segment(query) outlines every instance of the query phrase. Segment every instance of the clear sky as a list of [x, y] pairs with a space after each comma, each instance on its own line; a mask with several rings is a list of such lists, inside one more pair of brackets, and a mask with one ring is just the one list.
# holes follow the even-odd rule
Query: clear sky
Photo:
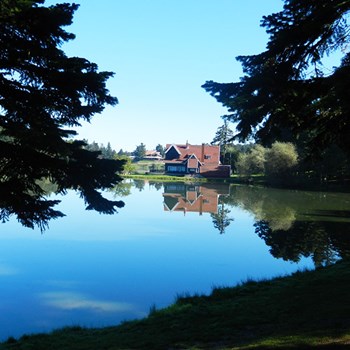
[[[220, 82], [237, 82], [242, 75], [241, 65], [234, 59], [239, 55], [247, 55], [261, 53], [265, 49], [268, 37], [264, 29], [260, 27], [261, 16], [280, 11], [283, 6], [283, 0], [84, 0], [80, 0], [80, 7], [75, 14], [73, 25], [65, 29], [76, 35], [76, 39], [62, 46], [67, 55], [83, 57], [98, 64], [100, 72], [105, 70], [115, 72], [115, 76], [109, 80], [107, 86], [111, 94], [119, 99], [119, 104], [114, 107], [107, 107], [102, 114], [96, 115], [90, 124], [84, 123], [77, 130], [80, 137], [106, 145], [108, 141], [116, 151], [123, 150], [133, 151], [142, 141], [148, 150], [154, 149], [157, 144], [182, 143], [200, 144], [204, 142], [211, 142], [218, 128], [224, 123], [221, 118], [227, 111], [200, 86], [208, 80]], [[49, 0], [44, 4], [48, 5], [62, 1]]]

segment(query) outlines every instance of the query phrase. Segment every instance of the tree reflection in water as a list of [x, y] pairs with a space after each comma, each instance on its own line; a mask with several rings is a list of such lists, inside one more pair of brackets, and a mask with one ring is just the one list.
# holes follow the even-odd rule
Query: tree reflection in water
[[218, 230], [220, 234], [224, 234], [226, 229], [231, 223], [231, 222], [235, 220], [228, 215], [232, 212], [232, 211], [226, 208], [224, 203], [223, 202], [219, 204], [218, 208], [218, 212], [210, 214], [213, 222], [214, 228], [218, 229]]
[[265, 242], [270, 248], [271, 254], [276, 258], [297, 262], [303, 257], [311, 257], [316, 266], [329, 265], [340, 259], [350, 259], [350, 238], [349, 234], [350, 222], [350, 198], [348, 194], [342, 193], [330, 193], [295, 191], [273, 189], [244, 186], [233, 186], [229, 197], [223, 199], [233, 206], [237, 206], [252, 213], [255, 218], [255, 231]]
[[65, 195], [68, 190], [73, 190], [80, 191], [80, 196], [84, 201], [86, 205], [86, 210], [94, 210], [100, 213], [107, 214], [113, 214], [117, 212], [117, 208], [121, 208], [125, 205], [123, 201], [116, 201], [105, 198], [102, 194], [91, 187], [91, 190], [75, 189], [71, 187], [64, 188], [60, 188], [55, 184], [52, 183], [47, 179], [36, 181], [35, 185], [36, 189], [34, 194], [30, 189], [13, 186], [9, 186], [8, 182], [0, 182], [0, 221], [3, 223], [7, 222], [11, 216], [15, 216], [20, 224], [25, 227], [33, 229], [37, 226], [42, 232], [49, 227], [49, 222], [53, 219], [57, 219], [66, 215], [60, 211], [52, 208], [59, 204], [62, 200], [54, 199], [48, 199], [53, 195], [58, 194]]
[[272, 230], [267, 221], [259, 221], [255, 223], [255, 231], [265, 242], [270, 248], [270, 252], [274, 257], [295, 262], [299, 261], [301, 257], [307, 257], [311, 256], [315, 266], [329, 265], [340, 259], [350, 259], [350, 240], [348, 236], [349, 223], [340, 222], [333, 223], [325, 222], [295, 222], [291, 228], [287, 230]]
[[[166, 183], [149, 182], [148, 185], [158, 191], [162, 189], [163, 211], [176, 211], [185, 214], [191, 212], [201, 215], [205, 213], [209, 214], [215, 229], [222, 235], [234, 220], [230, 214], [233, 208], [239, 208], [252, 214], [255, 221], [254, 225], [256, 234], [270, 247], [271, 254], [276, 258], [297, 262], [303, 257], [311, 257], [316, 266], [327, 265], [339, 259], [350, 259], [350, 239], [349, 235], [350, 221], [350, 195], [343, 193], [328, 193], [282, 190], [248, 186], [204, 184]], [[63, 216], [62, 212], [51, 209], [59, 202], [55, 199], [46, 199], [33, 203], [33, 198], [27, 202], [24, 197], [18, 198], [14, 196], [6, 197], [3, 191], [0, 201], [0, 220], [5, 221], [15, 213], [18, 219], [24, 226], [46, 228], [50, 219]], [[132, 188], [142, 192], [145, 188], [145, 181], [128, 180], [118, 184], [112, 191], [115, 197], [126, 197], [132, 193]], [[40, 184], [47, 195], [58, 191], [49, 184]], [[121, 206], [123, 202], [112, 202]]]
[[183, 212], [185, 216], [187, 212], [197, 212], [200, 216], [204, 213], [209, 213], [213, 222], [214, 228], [218, 229], [220, 234], [223, 234], [233, 220], [229, 215], [230, 211], [222, 199], [222, 198], [229, 195], [230, 191], [230, 185], [221, 183], [222, 184], [195, 184], [173, 183], [164, 184], [163, 202], [165, 211], [172, 211]]

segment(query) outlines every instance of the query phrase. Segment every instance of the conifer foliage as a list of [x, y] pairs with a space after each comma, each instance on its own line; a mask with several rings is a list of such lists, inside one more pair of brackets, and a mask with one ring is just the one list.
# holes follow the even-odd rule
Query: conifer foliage
[[99, 152], [92, 152], [86, 149], [83, 141], [71, 140], [76, 133], [70, 128], [80, 126], [80, 120], [90, 121], [94, 114], [101, 112], [106, 105], [116, 105], [117, 99], [111, 96], [106, 87], [106, 81], [114, 74], [110, 72], [99, 72], [96, 64], [80, 57], [67, 57], [60, 47], [65, 42], [74, 39], [74, 35], [62, 29], [72, 23], [73, 15], [78, 8], [76, 4], [59, 4], [48, 7], [44, 7], [44, 0], [1, 0], [0, 5], [0, 194], [0, 220], [6, 221], [13, 213], [23, 225], [30, 227], [37, 225], [43, 229], [51, 218], [55, 218], [64, 215], [52, 207], [59, 201], [46, 199], [43, 189], [38, 184], [44, 179], [55, 184], [56, 192], [64, 194], [69, 188], [78, 191], [87, 205], [87, 209], [93, 209], [103, 213], [114, 213], [117, 207], [123, 206], [122, 202], [106, 200], [101, 194], [101, 190], [111, 187], [121, 180], [117, 173], [122, 170], [123, 162], [99, 157]]
[[[237, 124], [237, 139], [241, 141], [254, 137], [256, 141], [269, 145], [276, 141], [296, 141], [300, 138], [307, 139], [308, 153], [313, 154], [333, 144], [350, 154], [350, 116], [350, 54], [349, 50], [350, 28], [347, 21], [350, 9], [350, 0], [284, 0], [283, 11], [263, 17], [262, 23], [270, 37], [265, 51], [259, 54], [248, 56], [241, 56], [236, 59], [242, 64], [244, 75], [239, 82], [229, 83], [206, 82], [202, 87], [227, 108], [229, 112], [227, 119]], [[342, 61], [335, 67], [330, 67], [325, 64], [324, 58], [336, 52]]]

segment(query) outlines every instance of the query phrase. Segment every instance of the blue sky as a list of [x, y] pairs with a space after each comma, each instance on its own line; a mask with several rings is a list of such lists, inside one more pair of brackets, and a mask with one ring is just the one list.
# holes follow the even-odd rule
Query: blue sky
[[[242, 75], [241, 66], [236, 60], [235, 56], [259, 53], [265, 49], [268, 37], [264, 29], [260, 27], [261, 16], [280, 11], [283, 6], [283, 0], [98, 0], [81, 0], [79, 9], [75, 14], [73, 26], [65, 28], [76, 35], [76, 39], [63, 46], [64, 51], [70, 56], [80, 56], [98, 64], [100, 70], [114, 71], [115, 75], [107, 84], [110, 93], [118, 98], [119, 104], [115, 107], [107, 107], [103, 113], [95, 116], [90, 124], [84, 122], [78, 130], [79, 137], [105, 144], [110, 141], [112, 148], [133, 151], [142, 141], [148, 149], [154, 149], [157, 144], [176, 143], [184, 143], [188, 140], [192, 145], [212, 141], [218, 127], [223, 123], [221, 116], [227, 112], [217, 101], [200, 87], [208, 80], [223, 82], [238, 81]], [[61, 2], [50, 0], [45, 5]]]

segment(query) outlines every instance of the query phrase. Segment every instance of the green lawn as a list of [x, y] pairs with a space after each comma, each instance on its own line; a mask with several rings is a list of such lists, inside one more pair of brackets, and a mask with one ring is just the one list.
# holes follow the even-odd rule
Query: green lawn
[[0, 350], [17, 349], [54, 350], [58, 349], [73, 350], [107, 349], [111, 350], [132, 349], [271, 349], [348, 348], [350, 343], [350, 262], [343, 262], [313, 271], [299, 272], [292, 275], [259, 282], [249, 281], [235, 287], [215, 288], [209, 296], [179, 297], [176, 303], [163, 310], [152, 310], [147, 318], [131, 322], [126, 322], [120, 326], [97, 329], [88, 329], [77, 327], [63, 329], [47, 334], [24, 336], [18, 340], [11, 338], [0, 346]]
[[139, 160], [141, 161], [133, 162], [132, 164], [134, 168], [134, 173], [137, 174], [145, 174], [154, 172], [157, 173], [163, 173], [164, 171], [164, 164], [162, 161], [146, 160]]

